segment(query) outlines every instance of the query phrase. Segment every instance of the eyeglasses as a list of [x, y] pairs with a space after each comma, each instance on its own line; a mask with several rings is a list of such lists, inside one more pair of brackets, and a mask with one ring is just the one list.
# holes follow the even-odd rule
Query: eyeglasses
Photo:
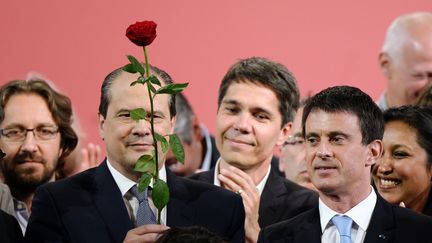
[[300, 136], [289, 136], [288, 139], [281, 145], [284, 147], [288, 145], [295, 146], [299, 145], [303, 145], [305, 142], [304, 138]]
[[41, 126], [31, 129], [27, 129], [23, 127], [12, 127], [10, 128], [0, 129], [0, 135], [4, 140], [6, 142], [22, 142], [24, 141], [26, 137], [28, 132], [32, 132], [36, 139], [42, 141], [50, 140], [56, 138], [57, 134], [59, 131], [58, 127], [54, 126]]

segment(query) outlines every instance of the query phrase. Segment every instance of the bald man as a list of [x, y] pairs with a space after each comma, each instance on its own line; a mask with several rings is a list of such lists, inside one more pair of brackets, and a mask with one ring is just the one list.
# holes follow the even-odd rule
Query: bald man
[[417, 12], [401, 16], [395, 19], [388, 29], [385, 41], [379, 56], [379, 61], [381, 69], [388, 82], [387, 89], [378, 102], [379, 107], [383, 110], [393, 107], [414, 103], [427, 83], [432, 80], [432, 13], [428, 12]]

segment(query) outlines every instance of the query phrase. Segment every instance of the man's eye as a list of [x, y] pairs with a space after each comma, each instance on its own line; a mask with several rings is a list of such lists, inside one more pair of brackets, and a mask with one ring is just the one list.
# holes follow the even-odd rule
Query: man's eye
[[344, 140], [344, 138], [342, 137], [334, 137], [330, 139], [332, 142], [339, 144], [343, 142]]
[[268, 119], [268, 116], [264, 114], [258, 114], [254, 116], [259, 120], [264, 120]]
[[21, 133], [21, 130], [17, 129], [9, 129], [4, 131], [5, 136], [15, 136]]
[[131, 117], [130, 116], [130, 113], [122, 113], [118, 115], [118, 117], [127, 118]]
[[310, 137], [306, 139], [307, 143], [313, 145], [317, 143], [318, 141], [318, 139], [314, 137]]

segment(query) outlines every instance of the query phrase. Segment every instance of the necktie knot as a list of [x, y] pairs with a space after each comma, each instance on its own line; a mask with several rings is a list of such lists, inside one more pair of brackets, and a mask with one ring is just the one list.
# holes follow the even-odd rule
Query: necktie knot
[[336, 227], [340, 235], [340, 242], [343, 243], [352, 243], [351, 238], [351, 230], [353, 221], [350, 217], [343, 215], [335, 215], [331, 220]]
[[131, 194], [138, 199], [139, 203], [142, 203], [145, 199], [147, 202], [148, 198], [148, 189], [145, 190], [141, 192], [139, 191], [137, 185], [134, 185], [130, 190]]

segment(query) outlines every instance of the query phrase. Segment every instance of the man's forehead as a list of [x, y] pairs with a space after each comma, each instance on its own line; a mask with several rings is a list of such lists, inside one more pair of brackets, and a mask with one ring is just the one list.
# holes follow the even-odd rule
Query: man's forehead
[[327, 111], [320, 109], [312, 109], [306, 118], [305, 125], [305, 132], [308, 133], [307, 128], [311, 129], [311, 124], [314, 129], [330, 128], [334, 128], [336, 132], [339, 126], [344, 126], [348, 125], [354, 127], [356, 124], [359, 129], [359, 120], [357, 115], [353, 112], [345, 110], [337, 111]]
[[27, 123], [38, 124], [36, 125], [56, 124], [56, 123], [53, 117], [53, 114], [49, 108], [47, 102], [43, 97], [36, 93], [32, 92], [28, 93], [19, 93], [11, 95], [7, 100], [4, 107], [3, 106], [4, 115], [3, 119], [0, 123], [1, 124], [5, 122], [9, 124], [22, 125]]

